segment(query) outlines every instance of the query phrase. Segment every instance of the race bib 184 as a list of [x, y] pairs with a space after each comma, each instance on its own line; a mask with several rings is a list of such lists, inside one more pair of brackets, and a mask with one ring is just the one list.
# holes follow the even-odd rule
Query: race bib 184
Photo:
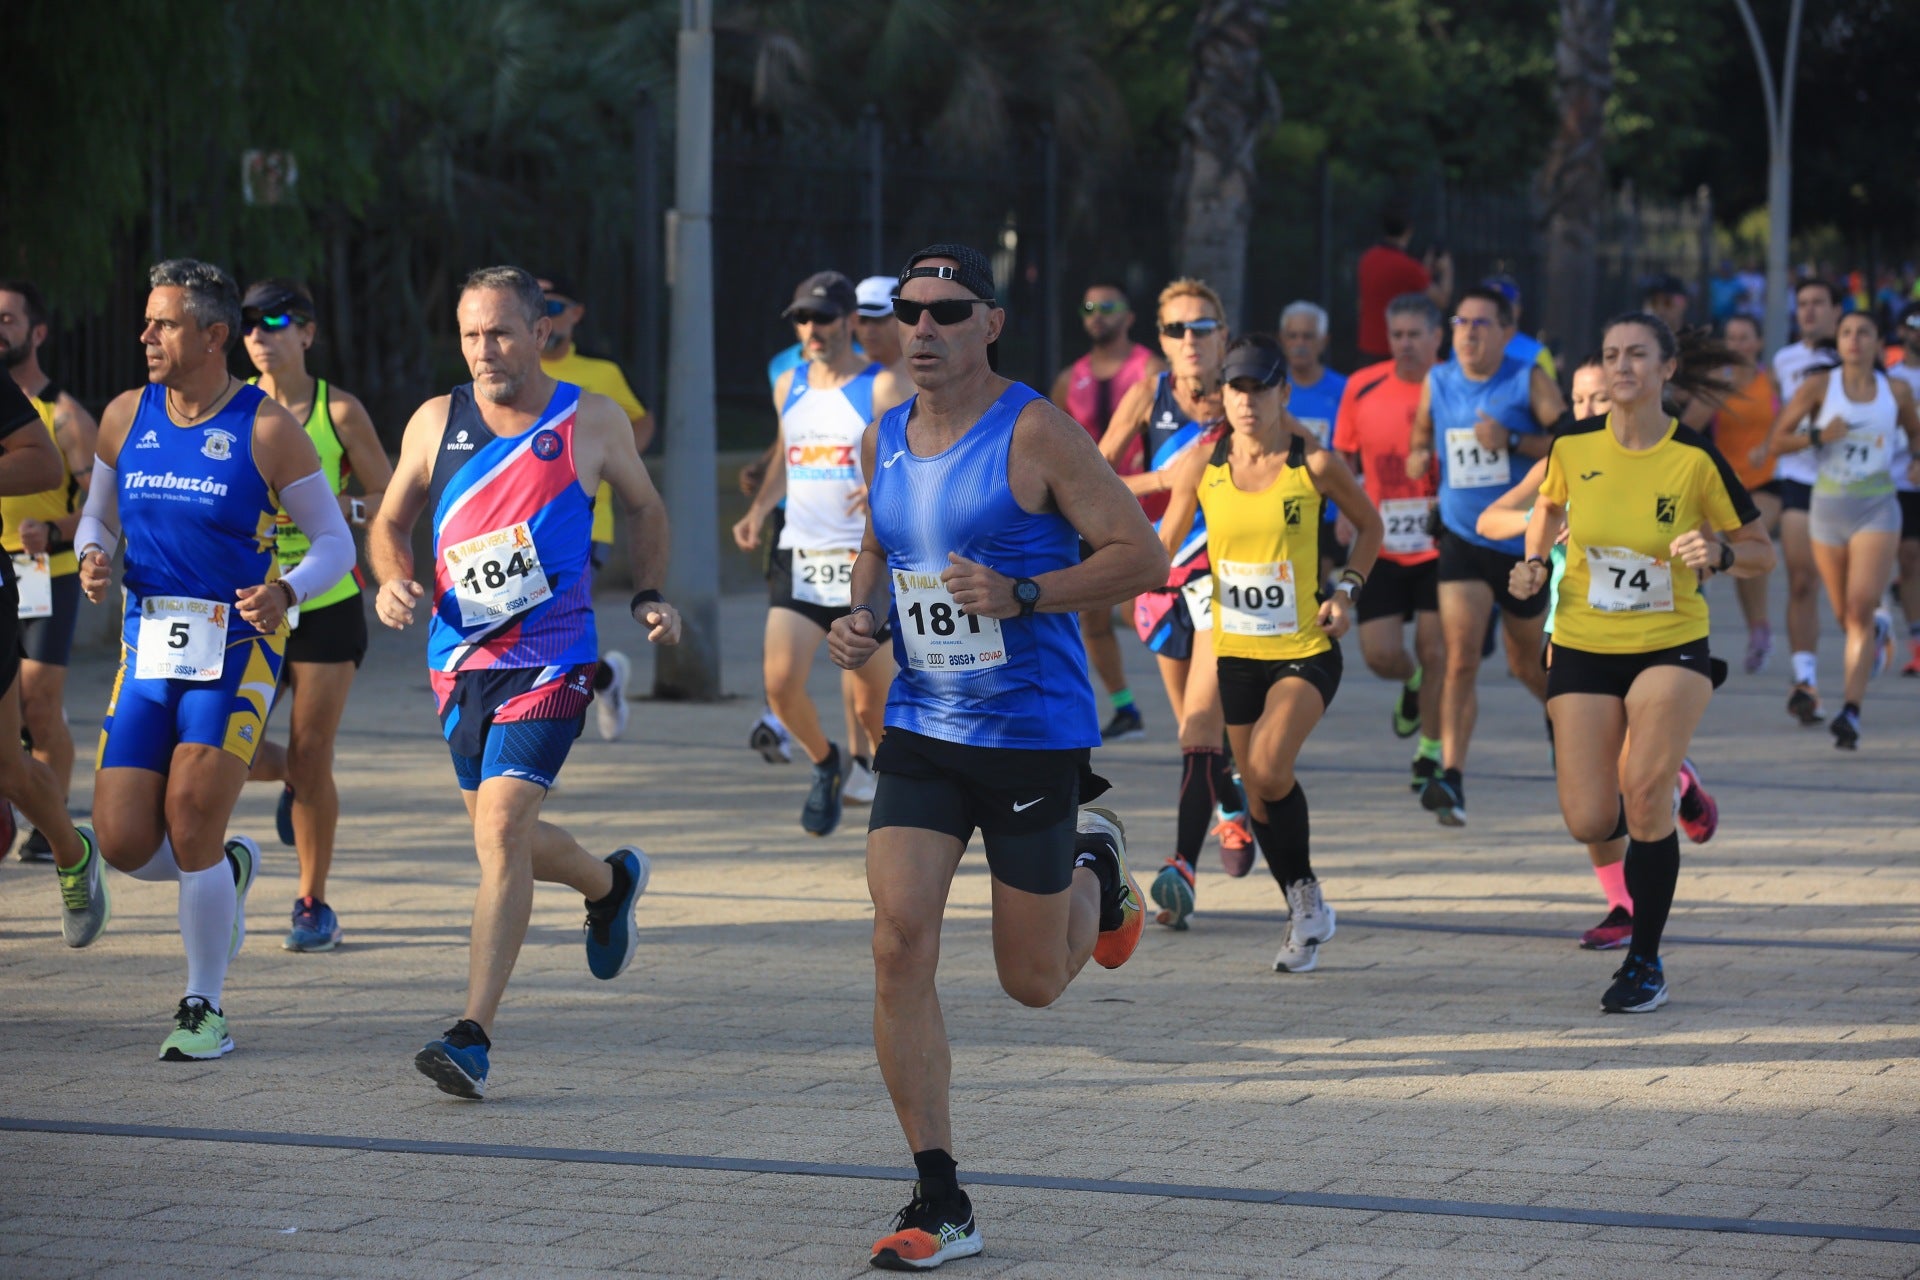
[[964, 673], [1000, 667], [1008, 661], [1000, 620], [963, 613], [937, 574], [909, 572], [897, 569], [892, 571], [896, 610], [910, 670]]
[[459, 606], [462, 627], [472, 627], [501, 621], [523, 612], [550, 598], [552, 591], [539, 559], [528, 523], [522, 522], [447, 546], [442, 552]]

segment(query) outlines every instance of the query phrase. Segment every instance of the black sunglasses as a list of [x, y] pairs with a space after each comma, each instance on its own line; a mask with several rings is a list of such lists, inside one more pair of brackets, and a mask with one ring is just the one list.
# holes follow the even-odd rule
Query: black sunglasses
[[990, 300], [972, 298], [946, 299], [930, 302], [918, 302], [896, 297], [894, 301], [894, 312], [899, 321], [909, 326], [917, 326], [923, 314], [930, 314], [937, 325], [946, 327], [961, 323], [969, 317], [974, 306], [980, 305], [993, 306]]
[[289, 312], [251, 313], [243, 312], [242, 336], [250, 335], [256, 327], [263, 328], [272, 333], [282, 332], [297, 322], [299, 318]]
[[806, 324], [818, 326], [832, 323], [841, 318], [838, 314], [833, 314], [809, 311], [798, 311], [789, 313], [788, 320], [795, 325]]
[[1221, 329], [1221, 321], [1204, 318], [1186, 322], [1162, 322], [1159, 327], [1159, 333], [1176, 341], [1182, 340], [1190, 333], [1199, 338], [1203, 338]]

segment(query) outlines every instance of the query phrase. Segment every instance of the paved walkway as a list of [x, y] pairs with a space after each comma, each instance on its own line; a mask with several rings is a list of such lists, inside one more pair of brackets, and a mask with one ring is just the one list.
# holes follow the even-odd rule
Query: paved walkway
[[[1352, 657], [1347, 685], [1305, 759], [1319, 869], [1341, 925], [1314, 975], [1274, 975], [1280, 896], [1264, 873], [1228, 881], [1207, 853], [1192, 932], [1153, 931], [1122, 971], [1089, 970], [1052, 1010], [1026, 1011], [997, 992], [987, 940], [987, 878], [977, 853], [964, 865], [949, 918], [943, 992], [955, 1048], [957, 1152], [983, 1221], [989, 1253], [949, 1269], [961, 1276], [1920, 1276], [1920, 1069], [1920, 681], [1880, 681], [1858, 756], [1784, 717], [1784, 677], [1736, 678], [1716, 700], [1694, 750], [1725, 814], [1718, 839], [1687, 854], [1669, 954], [1674, 1003], [1648, 1018], [1601, 1017], [1597, 1001], [1617, 958], [1579, 952], [1570, 939], [1603, 912], [1593, 878], [1558, 822], [1537, 709], [1504, 673], [1485, 684], [1465, 831], [1441, 830], [1408, 798], [1404, 750], [1385, 725], [1392, 693]], [[627, 742], [581, 741], [548, 810], [596, 849], [637, 837], [656, 857], [635, 967], [611, 985], [583, 972], [577, 898], [546, 888], [500, 1023], [490, 1101], [455, 1104], [413, 1073], [410, 1054], [458, 1012], [474, 869], [449, 768], [434, 736], [416, 635], [380, 634], [348, 715], [338, 768], [347, 807], [333, 893], [347, 943], [330, 957], [279, 951], [295, 860], [271, 840], [270, 790], [247, 795], [238, 821], [270, 842], [249, 944], [228, 985], [237, 1053], [205, 1067], [154, 1061], [183, 973], [172, 888], [113, 878], [114, 922], [87, 952], [60, 946], [51, 873], [0, 863], [0, 1246], [0, 1276], [219, 1274], [435, 1277], [592, 1274], [852, 1276], [904, 1197], [902, 1144], [872, 1057], [860, 814], [826, 841], [798, 831], [805, 769], [766, 767], [742, 745], [758, 698], [711, 706], [637, 704]], [[1128, 641], [1151, 738], [1100, 754], [1141, 866], [1170, 849], [1178, 758], [1151, 666]], [[758, 602], [726, 602], [728, 687], [757, 691]], [[104, 700], [105, 663], [75, 670], [75, 736], [91, 742]]]

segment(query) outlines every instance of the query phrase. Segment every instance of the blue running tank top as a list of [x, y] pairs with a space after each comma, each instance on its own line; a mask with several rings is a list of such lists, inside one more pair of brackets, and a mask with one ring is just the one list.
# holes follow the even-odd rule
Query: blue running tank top
[[429, 667], [437, 676], [485, 668], [561, 668], [596, 660], [598, 647], [591, 597], [590, 553], [593, 498], [580, 486], [573, 447], [581, 389], [576, 385], [558, 381], [548, 404], [531, 428], [515, 436], [496, 436], [478, 412], [470, 383], [458, 386], [450, 393], [448, 418], [434, 462], [429, 494], [433, 509], [433, 611], [428, 636]]
[[1508, 353], [1492, 376], [1480, 382], [1468, 377], [1456, 358], [1434, 366], [1429, 375], [1429, 404], [1434, 434], [1434, 448], [1440, 460], [1439, 507], [1444, 526], [1453, 534], [1473, 544], [1511, 555], [1523, 555], [1524, 539], [1494, 540], [1480, 536], [1475, 527], [1481, 512], [1521, 481], [1535, 461], [1509, 448], [1503, 466], [1472, 437], [1482, 411], [1513, 433], [1540, 434], [1543, 430], [1532, 412], [1530, 391], [1533, 362]]
[[[945, 634], [968, 629], [937, 582], [951, 551], [1011, 577], [1032, 577], [1079, 563], [1079, 534], [1059, 513], [1030, 514], [1018, 504], [1007, 478], [1016, 421], [1038, 392], [1015, 382], [983, 413], [977, 423], [946, 451], [928, 458], [914, 455], [906, 431], [917, 397], [887, 412], [880, 420], [869, 504], [875, 536], [886, 549], [894, 599], [890, 612], [898, 674], [889, 693], [885, 724], [926, 736], [972, 746], [1054, 750], [1090, 747], [1100, 744], [1097, 714], [1076, 615], [1050, 612], [1000, 620], [1002, 662], [971, 669], [915, 669], [905, 631], [907, 626], [945, 626]], [[901, 575], [932, 600], [915, 599], [901, 617]]]
[[[117, 460], [119, 517], [125, 545], [124, 581], [127, 595], [124, 636], [129, 645], [136, 643], [141, 599], [152, 596], [181, 596], [234, 605], [237, 591], [279, 577], [274, 532], [279, 506], [254, 456], [255, 422], [265, 394], [253, 385], [241, 385], [223, 408], [209, 420], [188, 427], [175, 424], [166, 411], [167, 387], [157, 383], [146, 386]], [[227, 615], [228, 641], [260, 634], [231, 607]]]

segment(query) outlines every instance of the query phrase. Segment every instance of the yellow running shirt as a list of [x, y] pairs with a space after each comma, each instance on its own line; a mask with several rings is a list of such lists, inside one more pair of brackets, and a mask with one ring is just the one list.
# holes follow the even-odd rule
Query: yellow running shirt
[[1570, 532], [1566, 564], [1553, 620], [1554, 642], [1572, 649], [1600, 653], [1647, 653], [1705, 639], [1709, 633], [1708, 608], [1694, 570], [1671, 558], [1671, 543], [1681, 534], [1706, 524], [1723, 534], [1759, 517], [1755, 505], [1725, 459], [1702, 435], [1673, 421], [1659, 443], [1642, 451], [1623, 447], [1609, 427], [1610, 417], [1586, 419], [1553, 440], [1540, 496], [1566, 509]]
[[[606, 396], [618, 404], [630, 419], [637, 419], [647, 412], [631, 389], [618, 364], [613, 361], [582, 355], [574, 345], [563, 358], [556, 360], [542, 360], [542, 368], [550, 377], [579, 385], [585, 390]], [[613, 502], [610, 485], [603, 479], [595, 496], [591, 540], [596, 543], [611, 543], [613, 539]]]
[[[24, 554], [19, 529], [21, 520], [32, 519], [49, 524], [80, 509], [82, 501], [78, 483], [69, 468], [55, 428], [55, 410], [61, 391], [50, 382], [38, 396], [28, 398], [38, 413], [60, 459], [63, 479], [55, 488], [28, 495], [9, 496], [0, 500], [0, 521], [4, 522], [3, 550], [12, 554]], [[58, 577], [78, 572], [75, 550], [67, 549], [49, 555], [50, 576]]]
[[1231, 473], [1232, 432], [1221, 436], [1199, 482], [1198, 501], [1205, 518], [1213, 584], [1212, 617], [1216, 656], [1288, 662], [1326, 652], [1333, 644], [1318, 625], [1319, 534], [1324, 502], [1306, 465], [1306, 441], [1295, 435], [1277, 478], [1263, 490], [1249, 493], [1237, 487]]

